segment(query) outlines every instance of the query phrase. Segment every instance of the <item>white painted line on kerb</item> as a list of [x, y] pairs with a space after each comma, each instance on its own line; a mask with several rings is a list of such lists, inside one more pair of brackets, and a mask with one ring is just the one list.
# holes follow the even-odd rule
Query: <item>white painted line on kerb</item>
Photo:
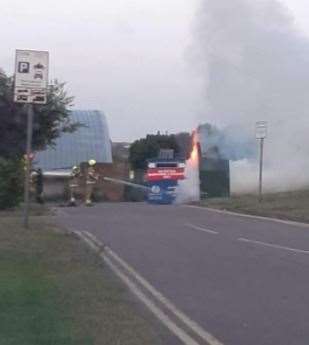
[[112, 262], [106, 255], [102, 254], [101, 255], [107, 264], [114, 272], [128, 287], [131, 291], [140, 301], [144, 303], [147, 308], [163, 323], [166, 327], [186, 345], [200, 345], [182, 329], [179, 327], [159, 308], [138, 288], [136, 284], [131, 281], [128, 276], [121, 272]]
[[295, 222], [297, 221], [284, 220], [276, 218], [267, 217], [263, 216], [253, 215], [243, 213], [224, 210], [207, 207], [192, 205], [181, 205], [181, 207], [197, 209], [216, 213], [228, 215], [242, 218], [246, 218], [258, 220], [267, 221], [284, 224], [293, 226], [301, 228], [309, 228], [309, 224], [307, 223]]
[[[201, 345], [196, 341], [182, 329], [179, 327], [159, 308], [140, 290], [134, 282], [130, 280], [128, 276], [121, 271], [110, 259], [108, 256], [103, 253], [99, 254], [110, 268], [127, 286], [131, 291], [140, 301], [144, 303], [147, 308], [177, 337], [186, 345]], [[96, 251], [100, 250], [100, 248], [88, 238], [84, 234], [86, 233], [76, 232], [90, 247]]]
[[[111, 249], [105, 246], [103, 250], [115, 260], [141, 284], [144, 288], [150, 292], [153, 297], [157, 299], [164, 307], [172, 313], [196, 334], [210, 345], [224, 345], [221, 342], [199, 325], [199, 324], [192, 320], [185, 314], [180, 310], [169, 300], [164, 296], [144, 278], [132, 267], [121, 258]], [[103, 248], [103, 244], [95, 236], [88, 232], [84, 233], [96, 243], [98, 247]]]
[[238, 238], [238, 241], [260, 245], [266, 247], [267, 247], [284, 250], [296, 253], [307, 254], [309, 254], [309, 252], [308, 250], [304, 250], [293, 248], [283, 246], [269, 243], [253, 240], [252, 240], [245, 238]]
[[191, 224], [185, 224], [185, 226], [190, 228], [196, 230], [211, 234], [216, 235], [220, 234], [219, 233], [215, 231], [208, 229], [198, 226]]
[[103, 248], [104, 246], [105, 245], [94, 236], [94, 235], [87, 231], [84, 231], [84, 235], [85, 234], [95, 243], [100, 247]]

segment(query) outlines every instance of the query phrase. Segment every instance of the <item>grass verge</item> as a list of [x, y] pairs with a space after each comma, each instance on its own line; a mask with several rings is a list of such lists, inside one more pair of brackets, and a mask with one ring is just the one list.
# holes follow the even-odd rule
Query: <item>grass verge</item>
[[[32, 216], [47, 216], [52, 214], [53, 212], [49, 207], [44, 204], [40, 204], [32, 203], [30, 205], [29, 214]], [[14, 208], [6, 210], [0, 210], [0, 218], [7, 217], [11, 217], [15, 218], [18, 217], [22, 217], [24, 213], [24, 209], [22, 204], [21, 206]]]
[[20, 226], [20, 218], [15, 218], [11, 212], [9, 216], [0, 215], [0, 345], [94, 345], [98, 344], [103, 345], [123, 344], [130, 345], [155, 344], [155, 333], [151, 326], [140, 316], [134, 305], [128, 298], [125, 291], [104, 266], [99, 258], [88, 250], [82, 242], [73, 236], [55, 230], [53, 224], [44, 217], [33, 217], [31, 221], [31, 230], [23, 230]]
[[254, 215], [263, 216], [309, 223], [309, 190], [303, 190], [305, 191], [285, 192], [279, 193], [265, 194], [261, 203], [259, 203], [256, 195], [248, 195], [234, 196], [229, 199], [209, 199], [201, 202], [202, 206], [248, 214]]

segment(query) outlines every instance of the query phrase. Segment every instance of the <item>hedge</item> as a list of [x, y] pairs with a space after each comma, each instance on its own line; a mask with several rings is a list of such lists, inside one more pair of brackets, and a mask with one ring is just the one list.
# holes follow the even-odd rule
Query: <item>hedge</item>
[[5, 159], [0, 157], [0, 209], [12, 208], [18, 205], [22, 200], [23, 192], [24, 164], [22, 160], [16, 159]]

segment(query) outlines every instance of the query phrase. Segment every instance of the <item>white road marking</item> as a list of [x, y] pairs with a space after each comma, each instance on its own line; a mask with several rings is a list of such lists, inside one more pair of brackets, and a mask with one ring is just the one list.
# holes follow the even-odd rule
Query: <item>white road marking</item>
[[224, 210], [223, 210], [207, 207], [192, 205], [183, 205], [180, 207], [192, 208], [223, 214], [239, 217], [252, 219], [268, 221], [299, 227], [304, 228], [309, 228], [309, 224], [307, 223], [303, 223], [294, 221], [284, 220], [276, 218], [267, 217], [254, 215], [251, 215], [243, 213]]
[[269, 243], [253, 240], [252, 240], [245, 238], [238, 238], [237, 240], [242, 242], [251, 243], [267, 247], [284, 250], [296, 253], [307, 254], [309, 254], [309, 252], [308, 250], [304, 250], [293, 248], [283, 246]]
[[85, 234], [92, 239], [94, 243], [96, 243], [99, 247], [103, 248], [101, 247], [104, 247], [103, 243], [96, 238], [93, 234], [87, 231], [84, 231], [84, 235]]
[[208, 229], [198, 226], [191, 224], [185, 224], [185, 226], [190, 228], [196, 230], [211, 234], [216, 235], [220, 234], [219, 233], [215, 231]]
[[131, 291], [140, 301], [144, 303], [149, 310], [161, 321], [164, 325], [186, 345], [200, 345], [182, 329], [175, 324], [162, 310], [158, 307], [138, 288], [136, 284], [131, 281], [128, 276], [121, 272], [112, 262], [107, 256], [101, 254], [104, 260], [107, 264], [114, 272], [128, 287]]
[[[134, 282], [130, 280], [128, 276], [121, 271], [110, 259], [108, 256], [103, 253], [99, 254], [110, 268], [128, 287], [131, 291], [140, 301], [144, 303], [147, 308], [177, 337], [186, 345], [201, 345], [197, 342], [182, 329], [175, 324], [169, 317], [148, 298], [137, 286]], [[84, 233], [76, 232], [93, 250], [98, 251], [101, 249], [87, 237], [86, 237]]]
[[90, 238], [97, 244], [97, 248], [104, 248], [104, 252], [106, 253], [121, 265], [123, 269], [130, 273], [147, 291], [168, 310], [172, 313], [181, 321], [188, 327], [197, 335], [202, 339], [206, 341], [210, 345], [224, 345], [221, 342], [199, 325], [199, 324], [192, 320], [185, 314], [180, 310], [169, 300], [164, 296], [144, 278], [132, 267], [121, 258], [111, 249], [106, 246], [104, 247], [103, 243], [98, 240], [95, 236], [90, 233], [85, 231], [85, 234]]

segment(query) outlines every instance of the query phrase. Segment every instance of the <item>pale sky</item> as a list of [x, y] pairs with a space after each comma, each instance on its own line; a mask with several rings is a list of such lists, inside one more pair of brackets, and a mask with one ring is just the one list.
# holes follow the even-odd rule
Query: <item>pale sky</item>
[[[35, 0], [1, 0], [0, 21], [1, 25], [0, 36], [1, 46], [0, 65], [7, 73], [12, 74], [13, 69], [15, 49], [27, 49], [48, 50], [50, 54], [50, 77], [68, 82], [68, 91], [75, 97], [75, 109], [99, 109], [107, 114], [112, 140], [132, 140], [159, 130], [173, 132], [184, 130], [191, 131], [197, 124], [199, 116], [203, 109], [203, 95], [201, 83], [188, 57], [192, 40], [192, 28], [194, 24], [194, 16], [200, 0], [66, 0], [62, 1], [46, 0], [42, 2]], [[296, 25], [309, 36], [309, 7], [308, 0], [283, 0], [295, 15]]]

